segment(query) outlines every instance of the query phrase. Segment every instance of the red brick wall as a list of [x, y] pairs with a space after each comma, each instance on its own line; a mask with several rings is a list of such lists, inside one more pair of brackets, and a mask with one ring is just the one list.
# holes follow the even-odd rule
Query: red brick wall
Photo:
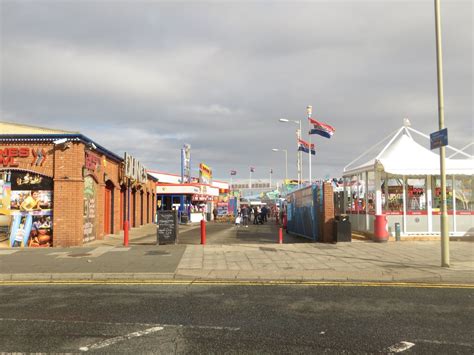
[[58, 148], [54, 149], [54, 178], [53, 243], [55, 247], [64, 247], [82, 245], [83, 235], [83, 206], [84, 186], [82, 172], [82, 168], [84, 164], [84, 145], [81, 143], [72, 143], [70, 148], [62, 150]]
[[323, 207], [322, 222], [321, 220], [322, 226], [322, 242], [331, 242], [333, 239], [333, 231], [334, 213], [334, 209], [333, 188], [331, 183], [323, 183]]
[[[32, 143], [0, 142], [0, 149], [26, 147], [30, 149], [44, 149], [46, 153], [46, 159], [41, 166], [35, 166], [33, 155], [23, 158], [18, 157], [14, 159], [18, 163], [18, 167], [13, 168], [0, 166], [1, 170], [19, 169], [28, 170], [54, 178], [53, 200], [53, 240], [54, 246], [60, 247], [79, 246], [83, 245], [84, 209], [84, 180], [83, 169], [85, 165], [85, 153], [87, 149], [82, 142], [71, 142], [68, 148], [62, 148], [51, 143]], [[105, 235], [104, 223], [105, 201], [105, 190], [107, 181], [113, 185], [113, 233], [117, 233], [124, 228], [120, 224], [120, 188], [122, 163], [111, 160], [93, 150], [92, 153], [100, 158], [99, 168], [94, 171], [85, 171], [86, 174], [93, 174], [98, 181], [97, 188], [96, 213], [96, 239], [104, 239]], [[137, 228], [141, 225], [140, 194], [143, 190], [143, 224], [147, 224], [147, 213], [150, 223], [154, 221], [153, 213], [155, 201], [155, 182], [150, 180], [145, 184], [141, 185], [136, 194], [136, 206], [135, 215]], [[147, 192], [150, 193], [149, 208], [147, 212]]]

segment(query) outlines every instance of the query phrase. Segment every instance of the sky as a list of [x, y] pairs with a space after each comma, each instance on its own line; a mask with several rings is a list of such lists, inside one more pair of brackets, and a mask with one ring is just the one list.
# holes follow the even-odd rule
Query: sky
[[[230, 170], [237, 170], [237, 178], [248, 179], [250, 166], [255, 167], [253, 179], [267, 179], [272, 168], [274, 180], [285, 177], [285, 156], [283, 152], [273, 152], [272, 148], [287, 149], [289, 178], [296, 178], [296, 124], [279, 122], [280, 117], [303, 122], [304, 139], [308, 139], [307, 105], [313, 105], [313, 118], [331, 125], [337, 130], [331, 139], [311, 136], [317, 152], [312, 161], [312, 178], [340, 177], [346, 165], [381, 139], [402, 126], [404, 117], [408, 117], [413, 128], [427, 134], [438, 130], [438, 116], [434, 6], [432, 0], [364, 1], [101, 1], [14, 1], [0, 0], [0, 120], [80, 132], [119, 155], [126, 151], [138, 158], [148, 169], [176, 173], [180, 171], [180, 149], [185, 144], [191, 144], [191, 160], [194, 176], [201, 161], [211, 167], [215, 178], [229, 179]], [[460, 148], [473, 141], [473, 3], [468, 0], [441, 0], [445, 120], [450, 144]], [[308, 179], [308, 159], [304, 153], [303, 177]]]

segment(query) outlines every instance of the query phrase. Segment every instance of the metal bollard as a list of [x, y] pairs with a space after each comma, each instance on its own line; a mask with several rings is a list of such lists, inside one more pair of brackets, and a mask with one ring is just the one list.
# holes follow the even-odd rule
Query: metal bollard
[[282, 228], [279, 228], [279, 244], [282, 244], [283, 242], [283, 235]]
[[206, 244], [206, 223], [204, 219], [202, 219], [201, 222], [201, 244], [204, 245]]
[[124, 220], [124, 238], [123, 245], [127, 247], [129, 243], [129, 223], [127, 219], [125, 222]]
[[400, 223], [396, 222], [398, 223], [395, 223], [395, 233], [396, 241], [400, 241], [402, 239], [400, 238], [401, 232]]

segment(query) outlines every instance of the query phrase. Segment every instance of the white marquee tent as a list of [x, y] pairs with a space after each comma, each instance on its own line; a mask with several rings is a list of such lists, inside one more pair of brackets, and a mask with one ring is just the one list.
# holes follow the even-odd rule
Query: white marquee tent
[[[439, 222], [435, 216], [440, 213], [435, 203], [439, 194], [440, 156], [416, 141], [412, 134], [427, 139], [429, 145], [429, 136], [413, 129], [406, 123], [405, 125], [371, 148], [346, 166], [343, 174], [345, 183], [346, 201], [345, 209], [349, 214], [354, 229], [362, 231], [373, 231], [373, 223], [374, 215], [387, 214], [392, 231], [394, 223], [401, 223], [403, 235], [418, 234], [439, 234]], [[451, 235], [467, 235], [473, 233], [472, 218], [474, 161], [472, 155], [451, 146], [446, 146], [462, 159], [446, 158], [446, 171], [451, 194], [450, 229]], [[372, 153], [372, 159], [362, 160], [367, 158]], [[381, 145], [388, 141], [386, 145]]]

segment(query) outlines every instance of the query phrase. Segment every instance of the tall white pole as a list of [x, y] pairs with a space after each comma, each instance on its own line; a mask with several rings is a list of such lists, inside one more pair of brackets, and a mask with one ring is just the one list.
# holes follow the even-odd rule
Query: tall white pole
[[250, 168], [249, 183], [249, 189], [251, 193], [252, 185], [252, 171]]
[[284, 150], [285, 156], [285, 179], [288, 179], [288, 163], [287, 154], [287, 150]]
[[[311, 153], [311, 135], [309, 135], [309, 182], [311, 186], [312, 180], [312, 173], [311, 158], [312, 154]], [[309, 130], [311, 129], [311, 125], [309, 119], [312, 115], [312, 106], [308, 105], [307, 107], [307, 111], [308, 123]]]
[[272, 186], [272, 169], [270, 169], [270, 189]]
[[[441, 267], [450, 267], [449, 239], [447, 207], [446, 192], [446, 183], [445, 160], [445, 148], [443, 145], [440, 149], [440, 167], [441, 189], [441, 215], [440, 219], [441, 227]], [[443, 82], [442, 57], [441, 31], [440, 16], [440, 4], [439, 0], [434, 0], [435, 10], [435, 19], [436, 41], [437, 63], [438, 104], [439, 130], [444, 129], [444, 105]]]

